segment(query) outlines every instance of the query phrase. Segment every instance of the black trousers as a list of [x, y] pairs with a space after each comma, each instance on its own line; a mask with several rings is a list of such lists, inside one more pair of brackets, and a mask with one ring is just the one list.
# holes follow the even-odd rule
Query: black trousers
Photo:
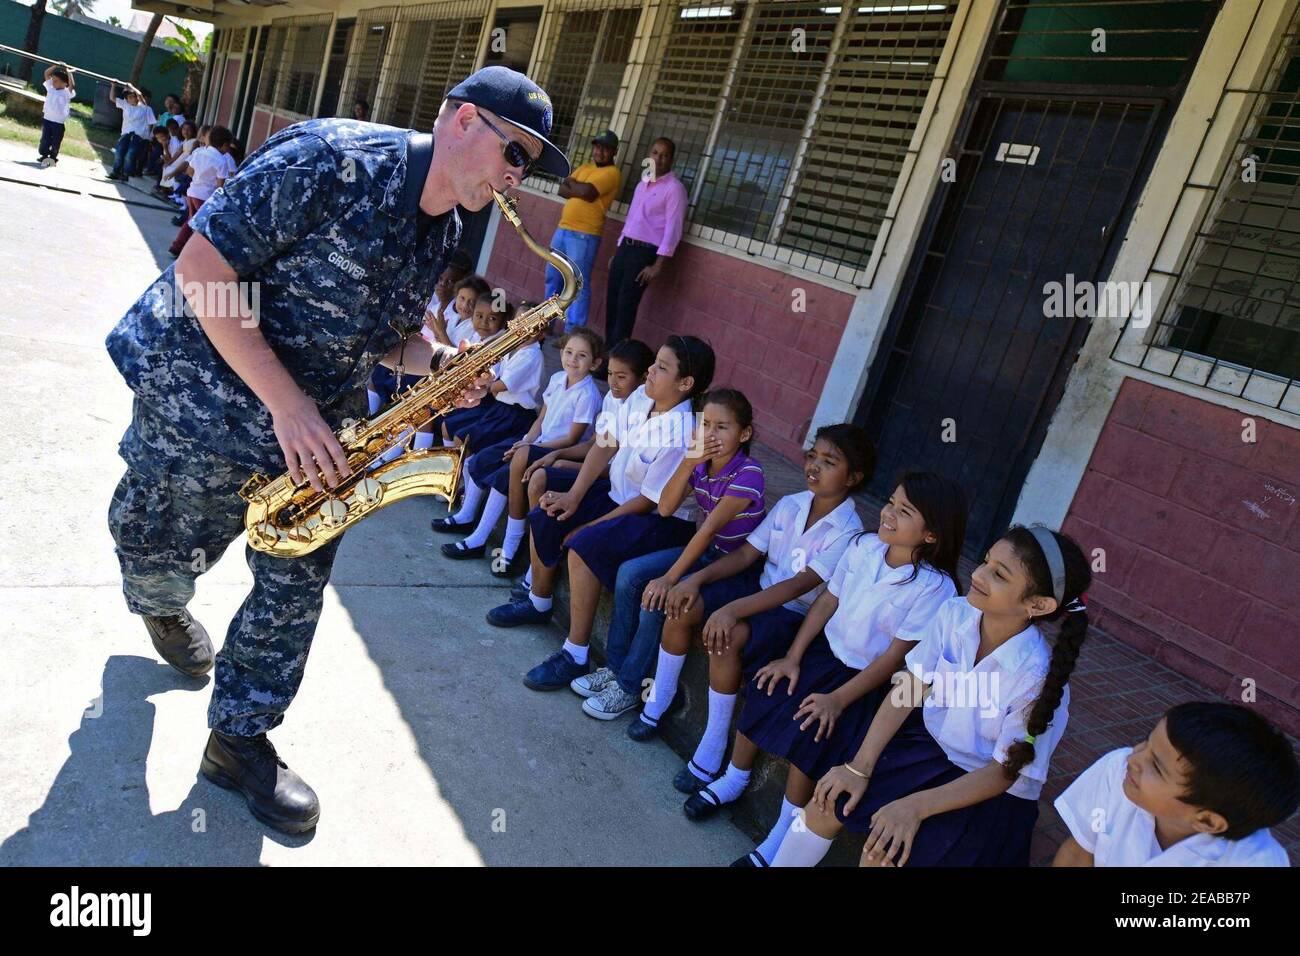
[[65, 133], [65, 124], [42, 119], [42, 131], [38, 150], [41, 157], [58, 158], [59, 149]]
[[606, 310], [605, 343], [607, 351], [619, 343], [633, 336], [638, 308], [646, 287], [635, 280], [642, 269], [653, 264], [657, 258], [657, 252], [654, 247], [643, 245], [633, 245], [625, 241], [619, 245], [610, 268], [606, 298]]

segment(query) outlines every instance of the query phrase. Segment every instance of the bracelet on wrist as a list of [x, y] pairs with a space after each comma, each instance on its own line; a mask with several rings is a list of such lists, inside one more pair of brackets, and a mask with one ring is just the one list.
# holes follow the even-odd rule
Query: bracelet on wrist
[[851, 764], [846, 762], [844, 765], [845, 769], [855, 776], [865, 780], [869, 780], [871, 775], [870, 772], [863, 772], [856, 769]]

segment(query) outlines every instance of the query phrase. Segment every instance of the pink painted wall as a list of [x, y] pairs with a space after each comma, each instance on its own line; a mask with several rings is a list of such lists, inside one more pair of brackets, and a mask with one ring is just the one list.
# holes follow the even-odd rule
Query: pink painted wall
[[[646, 293], [641, 304], [634, 335], [657, 349], [670, 334], [695, 334], [710, 343], [719, 358], [714, 383], [740, 388], [754, 405], [757, 439], [794, 460], [802, 459], [802, 444], [850, 311], [854, 297], [808, 279], [792, 277], [754, 261], [723, 254], [682, 241], [672, 263]], [[516, 299], [541, 300], [546, 262], [530, 252], [507, 222], [499, 226], [485, 279]], [[593, 269], [589, 325], [604, 333], [607, 268], [623, 223], [609, 219]], [[518, 213], [532, 236], [547, 245], [560, 216], [561, 203], [545, 197], [522, 193], [518, 198]], [[806, 289], [806, 312], [794, 313], [791, 308], [793, 288]]]
[[1065, 528], [1088, 550], [1105, 548], [1108, 568], [1095, 576], [1089, 597], [1093, 620], [1107, 632], [1217, 692], [1240, 701], [1244, 677], [1254, 679], [1263, 712], [1293, 734], [1300, 730], [1300, 431], [1255, 417], [1255, 443], [1242, 441], [1244, 413], [1129, 378], [1121, 388], [1074, 499]]
[[224, 77], [215, 121], [216, 125], [231, 126], [234, 103], [239, 83], [239, 77], [243, 60], [243, 56], [235, 56], [227, 59], [224, 69]]

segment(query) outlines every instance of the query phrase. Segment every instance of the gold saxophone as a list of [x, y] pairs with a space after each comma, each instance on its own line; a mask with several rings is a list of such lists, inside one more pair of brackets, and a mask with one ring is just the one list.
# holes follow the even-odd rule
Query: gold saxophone
[[[350, 475], [335, 488], [317, 492], [306, 482], [297, 485], [287, 473], [273, 480], [255, 473], [238, 492], [247, 505], [245, 523], [249, 544], [255, 550], [288, 558], [311, 553], [362, 519], [386, 506], [414, 495], [436, 494], [451, 504], [457, 495], [463, 448], [411, 448], [416, 428], [455, 408], [455, 399], [486, 371], [516, 349], [544, 336], [554, 319], [562, 316], [581, 290], [582, 278], [571, 259], [538, 243], [523, 226], [515, 210], [515, 201], [493, 190], [498, 206], [531, 251], [548, 260], [561, 274], [564, 284], [560, 292], [516, 317], [498, 337], [474, 346], [444, 362], [442, 366], [403, 392], [391, 406], [371, 418], [336, 432], [350, 465]], [[383, 454], [400, 442], [406, 445], [401, 455], [380, 463]]]

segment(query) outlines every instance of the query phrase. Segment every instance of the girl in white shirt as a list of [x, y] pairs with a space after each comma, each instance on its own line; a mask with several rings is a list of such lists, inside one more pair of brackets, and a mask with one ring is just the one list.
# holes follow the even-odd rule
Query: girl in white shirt
[[[906, 656], [907, 667], [877, 712], [855, 756], [821, 777], [805, 810], [805, 827], [790, 827], [775, 856], [774, 866], [812, 866], [819, 862], [842, 827], [867, 834], [862, 856], [863, 866], [1027, 866], [1039, 799], [1052, 753], [1064, 731], [1068, 714], [1068, 682], [1088, 629], [1082, 596], [1092, 580], [1088, 560], [1073, 539], [1045, 528], [1014, 527], [988, 550], [984, 562], [973, 573], [969, 595], [944, 603], [920, 642]], [[1060, 621], [1056, 642], [1049, 645], [1035, 621]]]
[[[549, 620], [554, 568], [567, 547], [571, 601], [569, 635], [562, 649], [529, 672], [524, 683], [534, 690], [558, 690], [588, 671], [588, 643], [602, 587], [613, 588], [619, 565], [629, 559], [686, 543], [695, 531], [690, 511], [684, 507], [668, 518], [658, 514], [657, 506], [664, 487], [683, 458], [694, 430], [694, 401], [708, 389], [716, 365], [713, 349], [697, 337], [672, 335], [658, 353], [644, 384], [619, 407], [617, 422], [607, 422], [568, 493], [549, 492], [529, 515], [532, 554], [532, 587], [528, 600], [493, 609], [488, 622], [504, 626]], [[608, 464], [609, 480], [598, 478]]]
[[[858, 533], [837, 563], [825, 590], [814, 601], [790, 648], [766, 663], [749, 657], [745, 671], [755, 677], [745, 688], [731, 764], [751, 768], [759, 750], [789, 761], [784, 800], [775, 825], [758, 848], [733, 865], [769, 867], [792, 821], [812, 795], [815, 780], [854, 755], [889, 686], [889, 678], [903, 667], [905, 655], [923, 635], [942, 603], [962, 593], [956, 575], [966, 525], [966, 499], [959, 485], [942, 476], [926, 472], [906, 472], [881, 512], [878, 534]], [[710, 688], [738, 690], [742, 663], [738, 651], [710, 655]]]
[[1056, 854], [1052, 866], [1144, 866], [1289, 867], [1287, 852], [1267, 829], [1287, 821], [1300, 803], [1300, 768], [1288, 738], [1261, 716], [1245, 706], [1217, 701], [1190, 701], [1168, 709], [1144, 743], [1111, 751], [1082, 773], [1054, 802], [1070, 833]]
[[207, 144], [192, 151], [185, 160], [191, 181], [186, 193], [188, 216], [170, 247], [172, 255], [177, 257], [191, 236], [190, 221], [201, 206], [236, 170], [236, 165], [228, 153], [233, 138], [230, 130], [221, 126], [213, 126], [208, 131]]
[[442, 554], [456, 560], [483, 557], [489, 536], [505, 511], [510, 509], [504, 546], [494, 556], [491, 573], [497, 577], [512, 577], [520, 572], [512, 567], [527, 527], [527, 498], [522, 476], [527, 466], [555, 449], [574, 446], [590, 437], [603, 400], [591, 374], [603, 359], [603, 339], [594, 331], [580, 329], [564, 337], [561, 346], [562, 369], [553, 374], [544, 393], [542, 409], [529, 431], [517, 440], [507, 439], [478, 451], [467, 460], [462, 477], [464, 495], [459, 512], [432, 524], [435, 530], [450, 532], [472, 526], [481, 503], [484, 510], [473, 532], [463, 540], [442, 546]]
[[[637, 741], [651, 740], [675, 698], [680, 674], [690, 645], [701, 632], [705, 648], [712, 654], [758, 653], [762, 663], [785, 652], [855, 533], [864, 530], [851, 495], [870, 479], [877, 459], [874, 447], [863, 429], [848, 423], [822, 427], [805, 455], [806, 491], [783, 497], [738, 549], [683, 579], [663, 597], [664, 623], [652, 691], [641, 714], [629, 724], [627, 734]], [[694, 754], [672, 781], [676, 790], [689, 795], [682, 809], [692, 819], [703, 819], [741, 796], [749, 781], [752, 764], [741, 755], [721, 771], [739, 688], [727, 678], [710, 687], [707, 725]], [[643, 599], [643, 607], [654, 602], [654, 594]]]

